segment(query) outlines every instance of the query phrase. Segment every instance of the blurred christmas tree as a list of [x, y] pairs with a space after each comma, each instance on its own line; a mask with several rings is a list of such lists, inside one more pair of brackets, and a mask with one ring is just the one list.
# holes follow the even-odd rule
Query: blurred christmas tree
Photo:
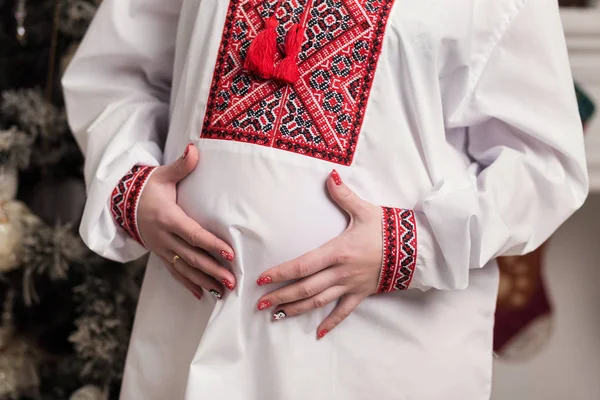
[[117, 398], [143, 263], [122, 266], [103, 259], [89, 252], [76, 233], [85, 201], [85, 189], [82, 177], [83, 158], [67, 126], [60, 84], [60, 78], [94, 14], [100, 0], [0, 0], [0, 347], [0, 399], [102, 399]]

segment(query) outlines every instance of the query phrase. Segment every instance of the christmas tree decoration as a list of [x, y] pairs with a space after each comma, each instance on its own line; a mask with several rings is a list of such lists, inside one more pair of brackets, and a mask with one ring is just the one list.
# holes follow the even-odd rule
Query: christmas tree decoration
[[0, 166], [0, 201], [6, 201], [15, 197], [17, 192], [18, 184], [18, 172], [16, 168]]
[[4, 310], [0, 328], [0, 399], [47, 400], [106, 400], [118, 398], [121, 377], [145, 260], [123, 265], [106, 260], [90, 252], [80, 239], [77, 230], [86, 196], [82, 173], [83, 157], [69, 129], [65, 115], [60, 80], [101, 0], [0, 0], [0, 151], [0, 306]]
[[[27, 134], [19, 130], [14, 126], [6, 130], [0, 130], [0, 179], [16, 179], [17, 169], [24, 169], [28, 167], [30, 157], [32, 141], [31, 137]], [[0, 189], [0, 198], [5, 199], [14, 198], [14, 195], [2, 195], [3, 191]], [[16, 181], [13, 187], [16, 193]]]
[[0, 114], [3, 120], [12, 125], [13, 130], [17, 127], [22, 132], [27, 132], [27, 138], [20, 138], [12, 139], [29, 144], [30, 155], [29, 160], [42, 174], [61, 178], [70, 175], [68, 170], [75, 166], [79, 169], [81, 168], [82, 158], [80, 151], [69, 130], [64, 109], [56, 107], [45, 99], [41, 89], [17, 89], [3, 92], [0, 101]]
[[66, 118], [65, 114], [44, 99], [42, 92], [38, 89], [18, 89], [3, 92], [0, 107], [0, 112], [5, 120], [13, 122], [34, 137], [42, 136], [49, 139], [54, 135], [59, 135], [66, 130]]
[[[544, 274], [544, 245], [531, 253], [518, 257], [502, 257], [498, 259], [500, 278], [494, 332], [494, 350], [496, 355], [503, 360], [527, 360], [541, 351], [550, 339], [554, 322], [554, 317], [552, 303], [546, 285]], [[582, 122], [584, 128], [594, 115], [595, 107], [593, 101], [579, 85], [575, 84], [575, 88]]]
[[73, 234], [69, 225], [58, 225], [53, 228], [40, 223], [33, 229], [27, 231], [23, 238], [22, 244], [23, 284], [23, 293], [26, 304], [30, 306], [35, 302], [40, 302], [35, 287], [35, 277], [46, 276], [52, 281], [67, 280], [70, 266], [74, 263], [84, 263], [88, 252], [84, 244]]
[[592, 99], [587, 93], [580, 85], [576, 84], [575, 87], [576, 95], [578, 103], [580, 114], [581, 119], [585, 128], [594, 115], [596, 107]]
[[25, 4], [25, 0], [18, 0], [16, 6], [15, 15], [16, 25], [16, 38], [23, 46], [26, 42], [26, 35], [27, 33], [24, 25], [25, 19], [27, 14]]
[[92, 385], [87, 385], [77, 390], [77, 391], [72, 394], [69, 400], [107, 400], [106, 393], [96, 386]]
[[544, 279], [542, 275], [543, 257], [543, 247], [534, 252], [522, 257], [499, 257], [500, 280], [497, 304], [494, 340], [494, 348], [497, 356], [505, 360], [522, 360], [530, 358], [542, 350], [547, 343], [551, 335], [553, 324], [552, 307], [549, 300]]
[[6, 273], [18, 267], [20, 261], [18, 256], [20, 252], [21, 242], [21, 232], [20, 228], [15, 220], [9, 217], [8, 212], [5, 208], [5, 202], [0, 200], [0, 273]]
[[0, 166], [0, 201], [6, 201], [15, 197], [17, 192], [18, 186], [18, 172], [16, 168], [13, 168]]
[[60, 26], [60, 30], [62, 34], [69, 36], [75, 39], [80, 39], [82, 38], [98, 7], [102, 0], [85, 1], [83, 0], [65, 0], [61, 8]]

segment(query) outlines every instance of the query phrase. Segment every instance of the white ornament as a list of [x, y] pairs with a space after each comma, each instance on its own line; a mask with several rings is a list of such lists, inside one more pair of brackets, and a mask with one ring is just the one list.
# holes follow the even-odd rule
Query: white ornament
[[274, 313], [273, 318], [275, 320], [281, 320], [287, 317], [287, 314], [283, 311], [281, 310]]
[[0, 201], [6, 201], [11, 200], [15, 198], [17, 192], [18, 182], [18, 172], [16, 168], [11, 168], [4, 166], [0, 166]]
[[92, 385], [87, 385], [80, 388], [74, 392], [71, 396], [69, 400], [107, 400], [107, 395], [99, 387]]
[[0, 202], [0, 272], [7, 272], [18, 266], [19, 262], [18, 258], [21, 242], [21, 235], [19, 223], [11, 219], [4, 207], [4, 203]]

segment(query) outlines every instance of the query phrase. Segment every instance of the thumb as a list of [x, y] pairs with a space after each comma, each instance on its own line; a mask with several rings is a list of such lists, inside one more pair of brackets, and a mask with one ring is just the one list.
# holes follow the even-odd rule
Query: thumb
[[165, 166], [165, 174], [168, 180], [175, 182], [179, 182], [192, 172], [195, 168], [198, 162], [199, 157], [198, 152], [195, 146], [191, 143], [189, 143], [184, 151], [183, 155], [175, 161], [169, 165]]
[[334, 201], [345, 211], [351, 216], [355, 217], [359, 217], [365, 209], [365, 202], [352, 191], [342, 180], [338, 172], [334, 169], [331, 173], [327, 181], [327, 186], [330, 194]]

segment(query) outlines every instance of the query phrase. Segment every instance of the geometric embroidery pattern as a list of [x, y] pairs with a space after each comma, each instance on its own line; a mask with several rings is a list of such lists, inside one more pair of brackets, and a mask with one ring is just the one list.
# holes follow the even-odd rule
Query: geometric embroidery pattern
[[137, 221], [137, 208], [140, 196], [144, 187], [152, 173], [157, 167], [143, 166], [134, 166], [121, 180], [114, 189], [111, 196], [111, 211], [114, 221], [140, 244], [145, 247], [138, 228]]
[[387, 22], [394, 0], [283, 0], [275, 16], [279, 24], [276, 30], [278, 47], [275, 64], [282, 60], [285, 36], [292, 25], [300, 21], [305, 7], [309, 7], [304, 40], [298, 59], [300, 79], [292, 85], [258, 78], [243, 69], [245, 57], [253, 38], [263, 29], [265, 21], [272, 16], [277, 1], [230, 0], [201, 134], [201, 138], [239, 141], [276, 148], [322, 159], [344, 165], [350, 165], [354, 155], [377, 65]]
[[376, 293], [383, 293], [400, 290], [405, 290], [409, 288], [415, 270], [417, 257], [417, 232], [415, 215], [412, 210], [401, 209], [385, 207], [381, 207], [382, 211], [383, 247], [382, 267]]

